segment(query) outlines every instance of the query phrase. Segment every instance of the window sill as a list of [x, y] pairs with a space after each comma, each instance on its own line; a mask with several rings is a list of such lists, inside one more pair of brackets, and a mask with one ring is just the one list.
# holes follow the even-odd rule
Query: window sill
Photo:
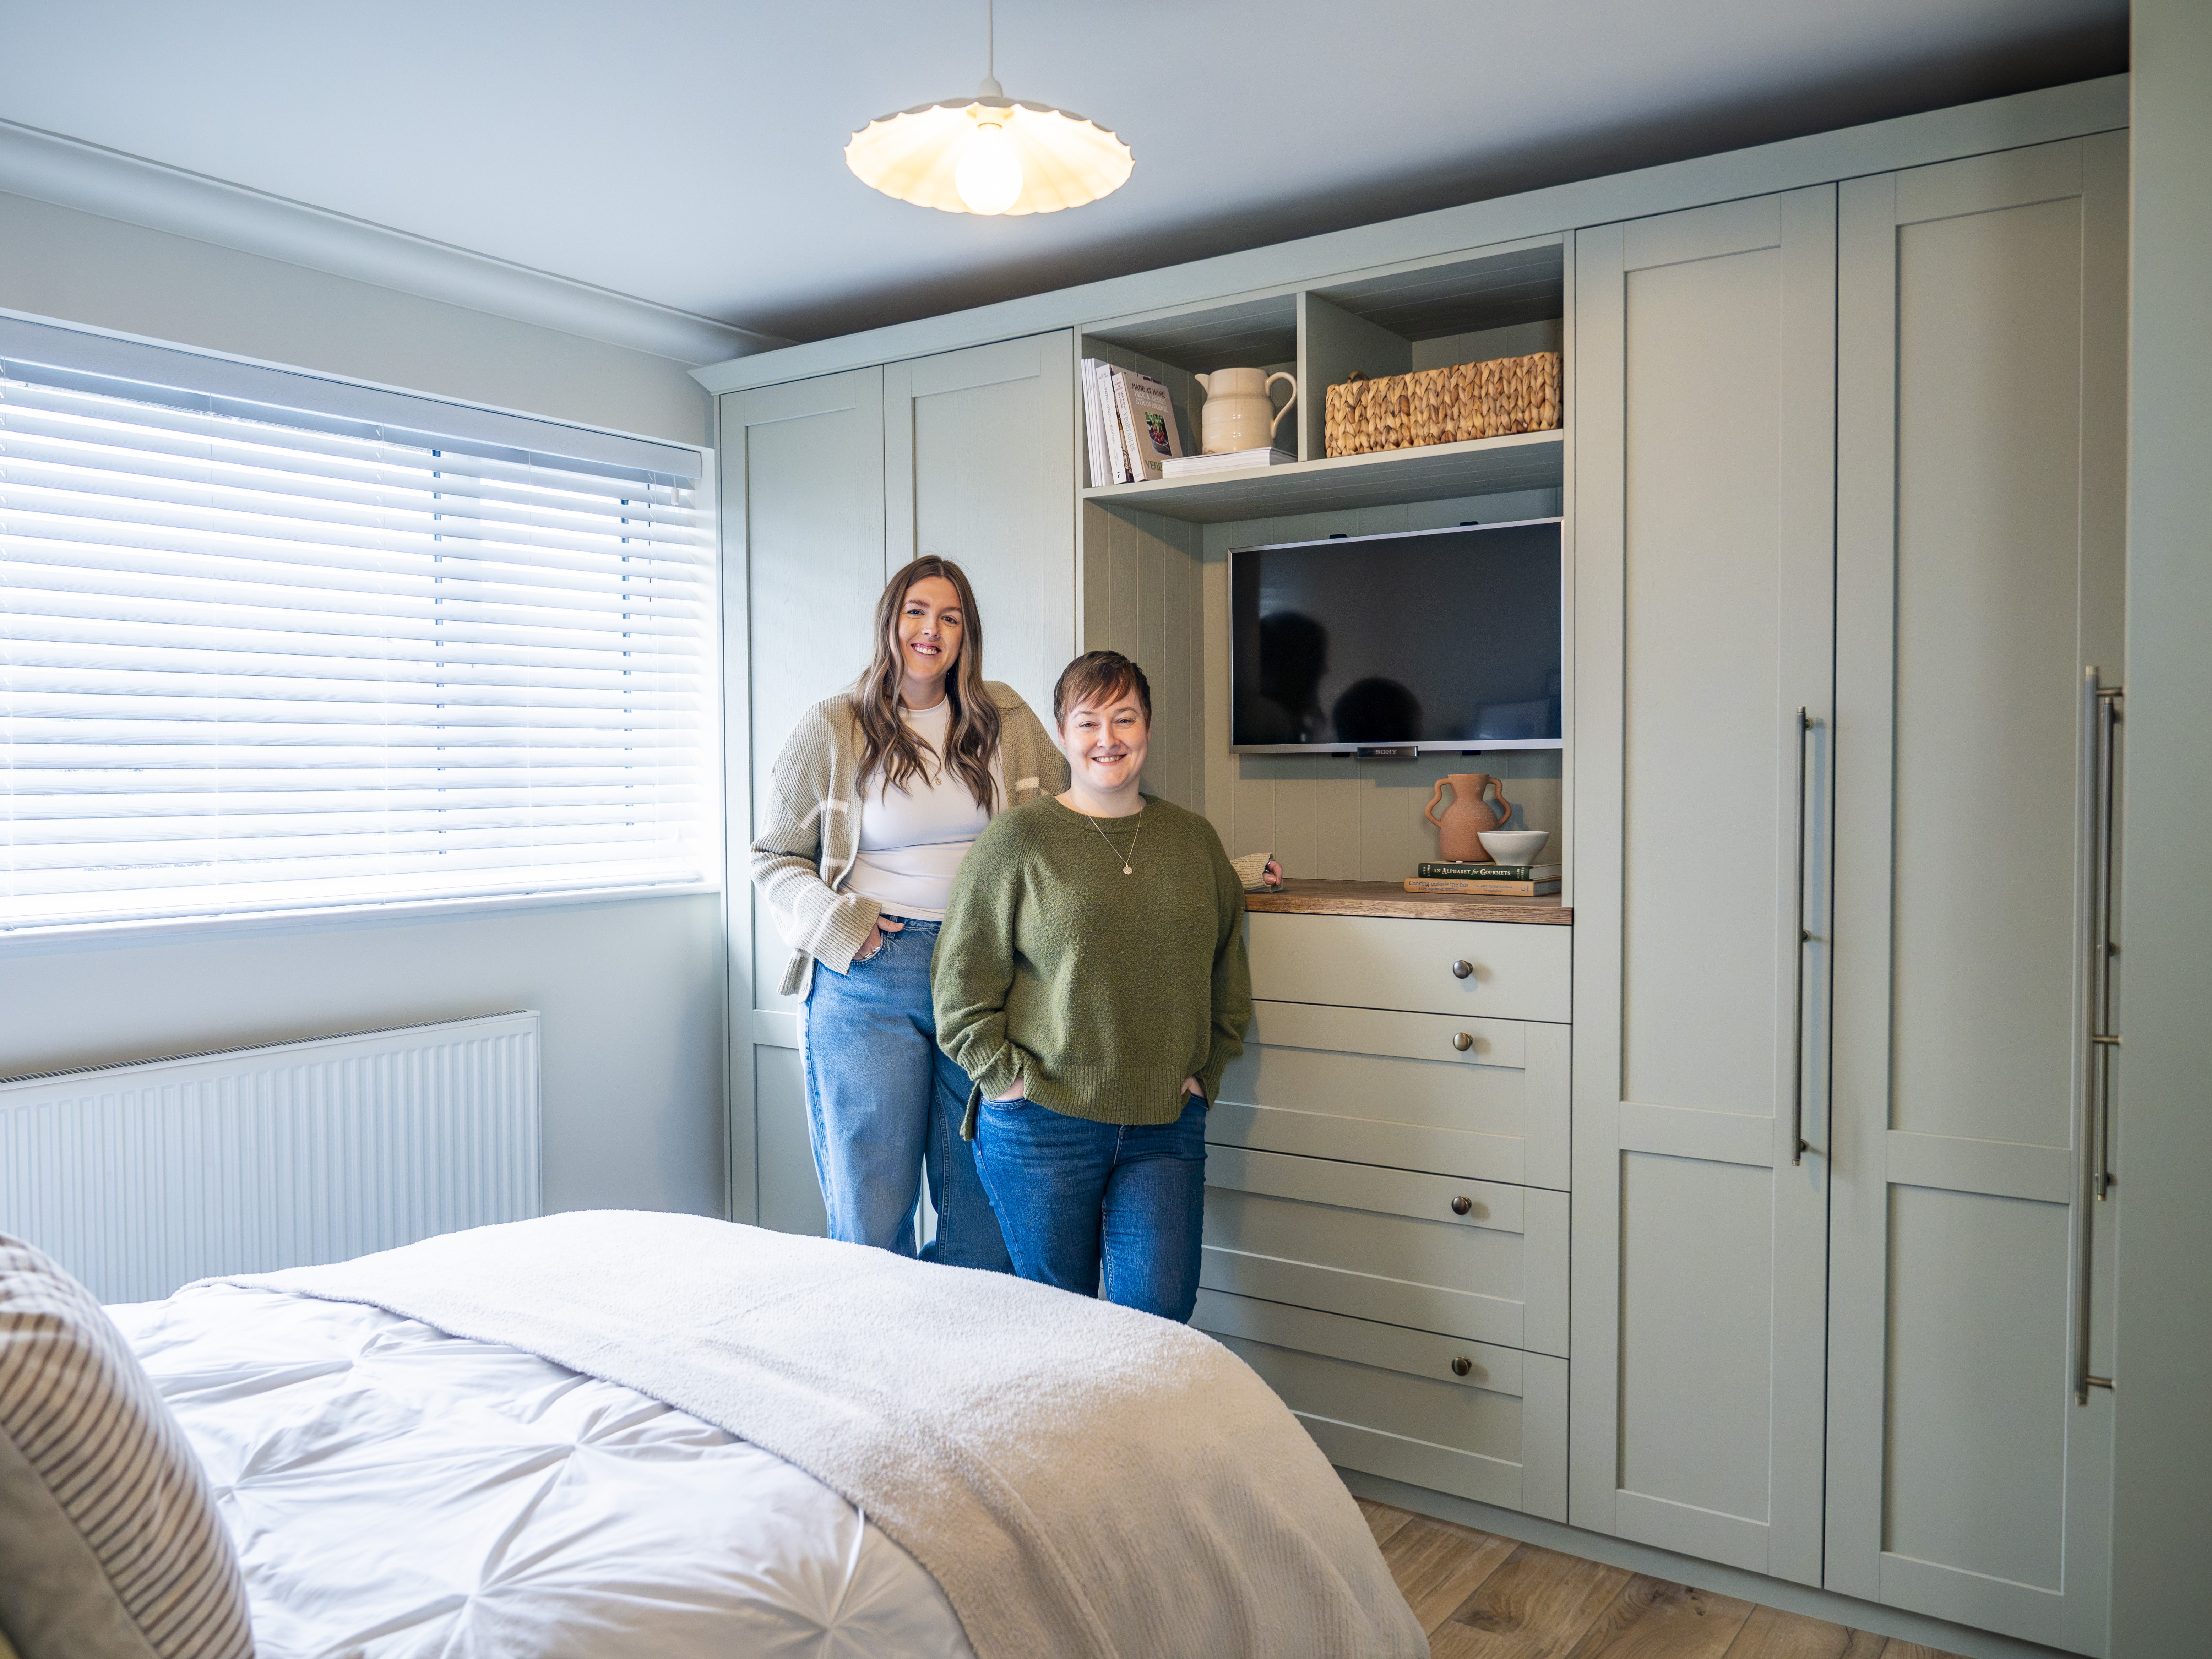
[[718, 881], [695, 882], [516, 895], [331, 906], [327, 908], [65, 925], [0, 932], [0, 957], [37, 954], [43, 948], [103, 944], [150, 944], [175, 939], [286, 934], [367, 925], [407, 923], [420, 921], [716, 895], [723, 890]]

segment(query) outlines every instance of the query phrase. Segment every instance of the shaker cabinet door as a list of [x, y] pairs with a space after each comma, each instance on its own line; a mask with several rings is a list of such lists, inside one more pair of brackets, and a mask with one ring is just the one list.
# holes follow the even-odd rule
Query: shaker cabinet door
[[1804, 1583], [1820, 1577], [1826, 1154], [1824, 1097], [1829, 747], [1832, 689], [1835, 191], [1822, 186], [1583, 231], [1576, 246], [1575, 689], [1574, 1261], [1569, 1518], [1576, 1525]]
[[889, 571], [921, 555], [939, 554], [959, 564], [970, 579], [983, 621], [983, 666], [987, 677], [1012, 684], [1048, 725], [1051, 687], [1076, 650], [1076, 431], [1072, 337], [1059, 331], [888, 365], [884, 369], [885, 561]]
[[772, 766], [801, 712], [849, 682], [868, 659], [871, 607], [884, 578], [883, 370], [871, 368], [723, 395], [720, 407], [725, 652], [726, 832], [731, 839], [730, 977], [732, 1191], [736, 1218], [783, 1231], [822, 1234], [827, 1224], [811, 1158], [796, 1048], [795, 1002], [776, 990], [789, 951], [746, 878], [746, 848], [765, 810]]
[[1849, 1594], [2085, 1653], [2104, 1651], [2113, 1395], [2083, 1378], [2111, 1376], [2111, 1251], [2124, 1187], [2099, 1181], [2113, 1159], [2105, 1059], [2090, 1034], [2120, 1012], [2102, 920], [2108, 852], [2098, 688], [2120, 683], [2123, 599], [2127, 135], [2116, 133], [1848, 182], [1841, 198], [1836, 1127], [1827, 1585]]

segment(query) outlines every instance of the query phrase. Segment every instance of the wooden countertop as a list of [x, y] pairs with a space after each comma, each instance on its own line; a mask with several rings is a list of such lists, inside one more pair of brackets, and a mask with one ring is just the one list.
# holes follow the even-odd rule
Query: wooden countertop
[[1291, 878], [1278, 891], [1245, 893], [1247, 911], [1405, 917], [1534, 924], [1571, 925], [1573, 913], [1557, 896], [1484, 897], [1477, 896], [1408, 892], [1398, 883], [1316, 878]]

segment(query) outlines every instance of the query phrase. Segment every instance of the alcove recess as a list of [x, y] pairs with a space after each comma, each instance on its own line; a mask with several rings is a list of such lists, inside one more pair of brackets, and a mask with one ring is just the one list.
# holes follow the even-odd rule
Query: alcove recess
[[1499, 753], [1480, 761], [1437, 753], [1411, 763], [1234, 754], [1229, 748], [1227, 548], [1281, 541], [1547, 516], [1561, 513], [1567, 428], [1328, 459], [1325, 453], [1325, 391], [1356, 369], [1373, 377], [1571, 347], [1567, 246], [1555, 235], [1333, 276], [1319, 283], [1228, 295], [1205, 304], [1108, 319], [1077, 330], [1079, 354], [1154, 375], [1170, 389], [1187, 452], [1199, 449], [1204, 394], [1191, 375], [1231, 366], [1290, 370], [1300, 386], [1299, 411], [1283, 424], [1279, 442], [1301, 458], [1292, 465], [1079, 490], [1080, 636], [1084, 647], [1120, 649], [1146, 666], [1157, 710], [1146, 787], [1211, 817], [1231, 852], [1276, 849], [1293, 873], [1395, 882], [1436, 854], [1435, 830], [1421, 814], [1437, 776], [1483, 769], [1511, 778], [1516, 826], [1557, 831], [1549, 858], [1561, 859], [1569, 837], [1559, 750]]
[[1081, 354], [1152, 374], [1168, 386], [1188, 453], [1200, 449], [1204, 395], [1192, 374], [1234, 365], [1292, 372], [1299, 389], [1298, 409], [1279, 431], [1278, 445], [1297, 454], [1297, 465], [1224, 475], [1085, 489], [1085, 501], [1202, 523], [1561, 487], [1565, 429], [1328, 459], [1326, 453], [1326, 390], [1357, 371], [1372, 378], [1549, 350], [1566, 355], [1566, 245], [1556, 236], [1350, 273], [1317, 283], [1234, 295], [1200, 306], [1103, 321], [1079, 330]]
[[[1255, 367], [1298, 376], [1299, 294], [1293, 289], [1237, 300], [1202, 308], [1146, 317], [1084, 331], [1081, 355], [1152, 376], [1166, 385], [1176, 410], [1185, 453], [1200, 453], [1204, 392], [1193, 375], [1229, 367]], [[1304, 457], [1295, 414], [1279, 428], [1278, 444]]]

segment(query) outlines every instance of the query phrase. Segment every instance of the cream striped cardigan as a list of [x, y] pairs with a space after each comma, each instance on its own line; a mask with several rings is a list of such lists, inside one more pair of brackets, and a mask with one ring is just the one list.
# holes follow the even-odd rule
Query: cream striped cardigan
[[[784, 994], [805, 997], [816, 961], [842, 973], [867, 939], [881, 908], [874, 900], [842, 891], [858, 852], [860, 736], [847, 693], [817, 703], [801, 717], [775, 763], [763, 826], [750, 847], [750, 876], [780, 933], [793, 949], [779, 988]], [[1016, 690], [999, 682], [984, 683], [1001, 714], [1000, 769], [1006, 796], [998, 810], [1045, 793], [1057, 794], [1067, 788], [1068, 767], [1041, 722]]]

